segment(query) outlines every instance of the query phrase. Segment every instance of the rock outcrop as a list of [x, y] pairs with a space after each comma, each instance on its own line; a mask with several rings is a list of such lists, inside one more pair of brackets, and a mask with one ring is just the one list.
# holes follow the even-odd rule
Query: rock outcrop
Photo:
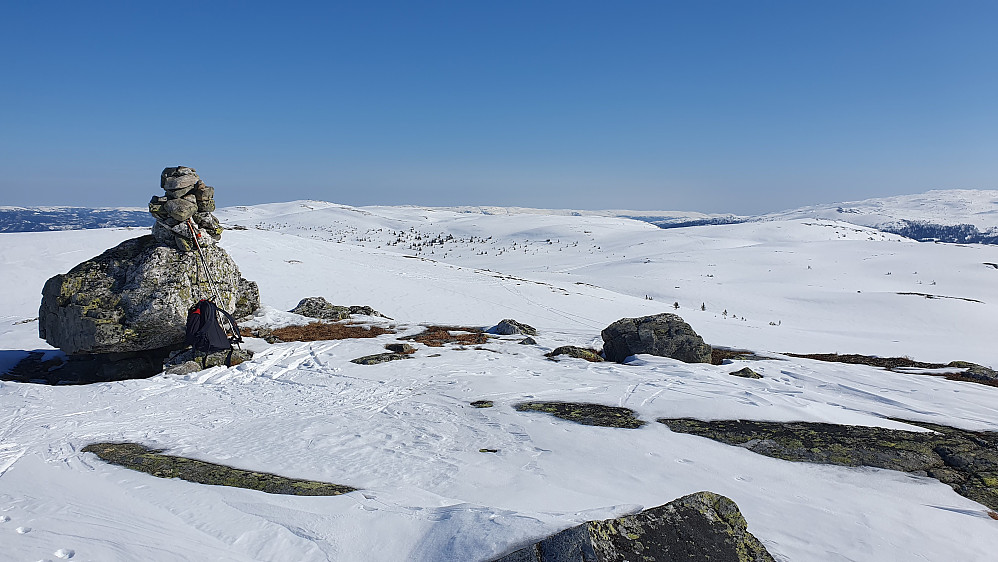
[[212, 214], [215, 209], [214, 188], [206, 185], [198, 176], [193, 168], [182, 166], [165, 168], [161, 175], [161, 187], [165, 192], [165, 196], [153, 196], [149, 204], [149, 211], [155, 219], [152, 233], [161, 243], [173, 245], [181, 251], [189, 251], [195, 248], [195, 241], [202, 247], [215, 245], [220, 239], [223, 230], [217, 218]]
[[637, 318], [624, 318], [613, 323], [601, 332], [604, 343], [603, 354], [608, 361], [622, 362], [631, 355], [646, 354], [673, 358], [689, 363], [711, 363], [711, 347], [679, 316], [668, 312], [656, 315]]
[[295, 308], [289, 311], [290, 312], [311, 318], [335, 321], [348, 319], [353, 315], [358, 315], [373, 316], [387, 318], [382, 314], [369, 306], [348, 306], [334, 305], [330, 303], [323, 297], [308, 297], [301, 300]]
[[980, 432], [921, 422], [905, 421], [932, 431], [926, 432], [905, 431], [874, 427], [840, 425], [816, 422], [769, 422], [742, 420], [703, 421], [686, 418], [677, 419], [661, 418], [657, 422], [667, 425], [671, 431], [701, 436], [748, 449], [756, 453], [785, 460], [851, 466], [869, 466], [931, 476], [951, 486], [957, 493], [998, 511], [998, 432]]
[[499, 335], [519, 335], [536, 336], [537, 332], [535, 328], [512, 319], [504, 319], [494, 326], [485, 331], [488, 333]]
[[561, 346], [544, 355], [551, 359], [560, 356], [564, 356], [581, 359], [591, 362], [603, 362], [604, 358], [597, 353], [596, 351], [576, 346]]
[[[147, 235], [126, 241], [96, 257], [79, 264], [67, 273], [51, 277], [44, 286], [39, 314], [39, 336], [68, 354], [116, 353], [149, 350], [183, 345], [187, 309], [199, 298], [209, 296], [212, 291], [194, 253], [179, 252], [173, 245], [165, 245], [153, 236]], [[221, 247], [204, 247], [205, 260], [217, 284], [220, 298], [219, 307], [233, 312], [236, 317], [248, 315], [259, 307], [259, 293], [256, 284], [243, 278], [234, 262]]]
[[646, 510], [638, 514], [614, 519], [588, 522], [553, 535], [539, 542], [499, 558], [493, 562], [607, 562], [630, 561], [661, 562], [774, 562], [773, 558], [757, 538], [748, 532], [746, 521], [733, 501], [721, 495], [705, 491], [685, 496], [661, 506]]

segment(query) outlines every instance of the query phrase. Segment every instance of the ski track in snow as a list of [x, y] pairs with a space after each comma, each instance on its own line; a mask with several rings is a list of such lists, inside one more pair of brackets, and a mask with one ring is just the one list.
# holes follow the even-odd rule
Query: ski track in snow
[[[911, 243], [812, 220], [667, 230], [611, 217], [487, 216], [428, 210], [419, 218], [408, 208], [349, 209], [337, 205], [291, 203], [229, 211], [229, 220], [276, 230], [229, 231], [222, 242], [249, 278], [259, 282], [266, 307], [252, 322], [287, 322], [286, 310], [304, 296], [323, 295], [336, 304], [368, 304], [394, 318], [403, 335], [418, 331], [418, 322], [486, 326], [508, 316], [538, 327], [537, 346], [519, 345], [519, 337], [497, 338], [480, 350], [421, 346], [413, 358], [374, 366], [353, 365], [349, 359], [379, 352], [397, 337], [264, 345], [251, 362], [184, 375], [64, 388], [0, 382], [0, 560], [72, 559], [77, 560], [485, 560], [582, 521], [626, 515], [701, 489], [734, 498], [755, 533], [779, 560], [988, 559], [998, 529], [982, 508], [933, 479], [883, 470], [788, 463], [693, 436], [675, 434], [653, 420], [659, 417], [831, 422], [922, 430], [887, 417], [998, 431], [997, 389], [857, 365], [826, 363], [780, 355], [787, 351], [910, 355], [919, 360], [993, 362], [994, 304], [894, 299], [895, 293], [929, 281], [988, 303], [994, 302], [994, 277], [982, 262], [998, 262], [998, 249]], [[624, 364], [545, 359], [543, 353], [560, 345], [594, 345], [602, 327], [619, 318], [673, 310], [672, 301], [682, 301], [680, 313], [711, 343], [751, 349], [774, 358], [748, 364], [765, 378], [754, 380], [728, 376], [741, 362], [713, 367], [641, 355]], [[47, 348], [33, 324], [13, 324], [34, 314], [43, 280], [137, 232], [113, 230], [0, 235], [6, 290], [0, 297], [2, 354]], [[106, 464], [78, 450], [93, 441], [135, 441], [176, 454], [258, 471], [352, 485], [362, 490], [333, 498], [288, 497], [160, 479]], [[372, 242], [341, 243], [328, 228], [317, 240], [308, 237], [329, 224], [360, 234], [380, 227], [492, 238], [489, 256], [470, 255], [437, 261], [403, 258], [370, 233]], [[512, 408], [520, 400], [588, 401], [631, 408], [649, 424], [638, 430], [588, 427]], [[494, 408], [474, 409], [470, 401], [493, 400]], [[722, 317], [724, 307], [746, 320]]]

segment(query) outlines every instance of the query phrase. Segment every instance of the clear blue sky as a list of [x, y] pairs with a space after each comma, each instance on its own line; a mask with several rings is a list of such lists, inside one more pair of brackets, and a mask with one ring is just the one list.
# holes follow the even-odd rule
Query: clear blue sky
[[5, 2], [0, 43], [0, 205], [144, 206], [156, 192], [161, 168], [181, 164], [196, 167], [223, 206], [308, 198], [352, 204], [499, 205], [569, 208], [669, 209], [745, 213], [942, 188], [998, 189], [998, 1], [801, 1], [567, 2], [466, 0], [451, 2]]

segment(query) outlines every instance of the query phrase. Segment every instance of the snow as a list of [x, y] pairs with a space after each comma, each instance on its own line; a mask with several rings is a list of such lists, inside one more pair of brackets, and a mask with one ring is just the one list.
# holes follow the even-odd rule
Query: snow
[[875, 226], [895, 224], [903, 220], [926, 222], [945, 225], [970, 224], [983, 231], [998, 227], [998, 190], [934, 190], [923, 193], [814, 206], [764, 215], [758, 218], [770, 220], [784, 220], [794, 218], [820, 218], [843, 221], [858, 225]]
[[[304, 321], [288, 311], [304, 296], [323, 296], [335, 304], [369, 305], [390, 317], [401, 333], [368, 339], [269, 345], [254, 339], [255, 360], [228, 369], [217, 367], [189, 375], [66, 387], [1, 383], [0, 397], [0, 560], [486, 560], [582, 521], [625, 515], [704, 489], [727, 495], [740, 506], [752, 531], [779, 560], [989, 560], [998, 528], [984, 508], [935, 480], [892, 471], [785, 462], [691, 435], [671, 433], [656, 417], [817, 421], [919, 430], [896, 419], [998, 431], [997, 389], [930, 376], [788, 357], [783, 353], [864, 353], [936, 362], [964, 360], [995, 366], [997, 271], [982, 264], [998, 262], [998, 247], [919, 243], [843, 222], [804, 218], [669, 230], [614, 216], [543, 213], [485, 213], [410, 207], [349, 207], [315, 200], [219, 210], [222, 222], [248, 229], [226, 231], [222, 242], [247, 278], [258, 281], [265, 306], [249, 324], [283, 325]], [[52, 349], [36, 335], [39, 294], [45, 279], [142, 231], [108, 230], [0, 234], [0, 369], [34, 349]], [[743, 348], [774, 358], [750, 364], [763, 379], [730, 377], [736, 365], [694, 365], [640, 355], [626, 364], [550, 361], [542, 355], [557, 345], [600, 345], [599, 331], [615, 319], [677, 311], [711, 344]], [[106, 464], [79, 449], [94, 441], [135, 441], [173, 453], [248, 469], [350, 485], [362, 490], [338, 497], [302, 498], [161, 479]], [[478, 349], [420, 347], [413, 358], [369, 367], [349, 363], [430, 322], [489, 327], [505, 317], [536, 326], [538, 346], [519, 345], [517, 337], [498, 338]], [[581, 426], [541, 414], [514, 411], [513, 404], [528, 399], [585, 401], [632, 408], [648, 425], [636, 430]], [[978, 300], [928, 299], [899, 293], [920, 292]], [[496, 407], [476, 410], [469, 402], [490, 399]]]

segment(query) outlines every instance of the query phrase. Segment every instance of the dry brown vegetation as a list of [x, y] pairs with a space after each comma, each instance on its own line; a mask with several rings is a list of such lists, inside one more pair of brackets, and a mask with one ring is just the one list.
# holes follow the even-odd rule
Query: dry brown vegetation
[[997, 513], [994, 511], [988, 511], [988, 516], [992, 518], [993, 519], [998, 520], [998, 513]]
[[302, 326], [291, 326], [269, 330], [257, 330], [251, 335], [268, 339], [275, 338], [283, 342], [298, 341], [304, 342], [313, 341], [350, 339], [357, 338], [371, 338], [394, 332], [391, 330], [376, 326], [367, 326], [355, 324], [346, 324], [315, 322]]
[[455, 326], [440, 326], [432, 325], [426, 327], [425, 331], [418, 334], [404, 337], [399, 339], [414, 341], [432, 347], [441, 347], [449, 342], [464, 345], [479, 345], [487, 343], [489, 338], [480, 328]]

